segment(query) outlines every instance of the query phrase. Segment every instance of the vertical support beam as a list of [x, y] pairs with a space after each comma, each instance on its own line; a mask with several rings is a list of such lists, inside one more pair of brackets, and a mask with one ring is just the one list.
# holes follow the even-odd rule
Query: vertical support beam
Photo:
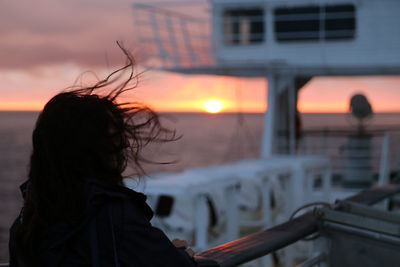
[[211, 38], [212, 36], [211, 43], [211, 48], [212, 54], [214, 54], [216, 58], [214, 58], [218, 61], [219, 60], [219, 56], [220, 46], [224, 44], [223, 40], [224, 36], [224, 31], [222, 17], [223, 16], [219, 14], [222, 12], [220, 7], [214, 4], [211, 4], [212, 23]]
[[262, 204], [261, 209], [262, 213], [261, 216], [264, 226], [266, 226], [270, 227], [272, 223], [271, 212], [271, 181], [269, 180], [278, 180], [278, 174], [274, 172], [271, 176], [266, 176], [265, 174], [262, 178], [261, 191], [262, 193], [261, 198]]
[[390, 168], [390, 140], [389, 135], [386, 131], [382, 139], [382, 148], [381, 152], [380, 165], [379, 176], [378, 185], [382, 185], [390, 183], [389, 182], [389, 178], [390, 172], [389, 174]]
[[[293, 75], [289, 74], [283, 74], [271, 73], [268, 77], [268, 94], [267, 99], [268, 107], [264, 121], [264, 130], [261, 153], [262, 157], [266, 158], [278, 153], [284, 153], [295, 154], [296, 146], [296, 118], [297, 94], [297, 90], [295, 86], [295, 79]], [[283, 134], [278, 136], [278, 131]]]
[[[313, 77], [301, 76], [294, 76], [295, 90], [295, 95], [294, 93], [295, 99], [296, 107], [296, 113], [299, 117], [297, 123], [296, 131], [295, 133], [295, 137], [297, 137], [301, 136], [302, 128], [301, 117], [299, 112], [297, 109], [298, 96], [299, 92], [312, 78]], [[303, 153], [308, 154], [313, 154], [311, 141], [310, 139], [303, 135], [300, 140], [296, 139], [296, 143], [301, 142]], [[298, 143], [296, 146], [298, 147]]]
[[276, 74], [272, 74], [268, 75], [267, 100], [267, 110], [265, 114], [264, 121], [264, 125], [262, 141], [261, 154], [262, 157], [265, 158], [272, 156], [275, 152], [276, 134], [276, 123], [278, 115], [276, 111], [277, 92], [276, 83]]
[[326, 201], [331, 202], [332, 181], [332, 167], [328, 159], [325, 166], [322, 166], [322, 180], [323, 200]]
[[195, 242], [196, 249], [201, 250], [203, 250], [207, 248], [208, 238], [208, 231], [209, 219], [207, 215], [208, 214], [207, 199], [205, 195], [198, 195], [195, 199], [195, 236], [196, 244]]
[[[267, 228], [272, 226], [271, 209], [271, 181], [274, 180], [278, 181], [278, 175], [275, 171], [270, 175], [262, 175], [261, 180], [261, 219], [263, 228], [267, 227]], [[270, 254], [260, 258], [260, 263], [262, 267], [271, 267], [273, 266], [272, 261], [272, 255]]]
[[[307, 171], [306, 166], [299, 160], [297, 160], [292, 163], [293, 165], [291, 166], [292, 172], [289, 183], [289, 190], [286, 199], [288, 205], [285, 205], [286, 210], [285, 212], [286, 218], [289, 218], [292, 213], [300, 206], [304, 203], [305, 198], [304, 195], [307, 194], [305, 184], [305, 179], [307, 179]], [[284, 248], [284, 262], [283, 266], [295, 266], [296, 250], [293, 244]]]
[[297, 107], [296, 109], [297, 103], [297, 96], [296, 98], [297, 91], [295, 87], [294, 80], [293, 78], [290, 78], [290, 80], [288, 88], [288, 98], [289, 120], [289, 153], [290, 155], [294, 155], [296, 151], [296, 119]]
[[276, 132], [275, 150], [277, 154], [289, 154], [290, 149], [289, 136], [290, 136], [289, 113], [290, 108], [288, 98], [289, 100], [288, 84], [289, 84], [286, 80], [286, 76], [278, 75], [277, 78], [277, 90], [278, 94], [276, 98]]
[[239, 234], [239, 213], [238, 215], [239, 208], [237, 202], [237, 197], [239, 193], [238, 190], [239, 187], [236, 184], [227, 188], [227, 202], [225, 202], [230, 204], [227, 207], [227, 240], [230, 241], [237, 239]]
[[267, 52], [266, 57], [267, 55], [268, 59], [273, 52], [273, 48], [275, 47], [274, 28], [273, 9], [271, 4], [266, 1], [264, 1], [264, 22], [265, 20], [264, 24], [265, 32], [264, 30], [265, 41], [268, 45], [265, 47]]
[[293, 173], [295, 174], [290, 178], [292, 179], [291, 184], [291, 201], [289, 210], [287, 211], [289, 216], [294, 210], [303, 204], [304, 204], [305, 200], [305, 195], [307, 195], [311, 192], [306, 192], [307, 187], [305, 187], [305, 179], [307, 179], [307, 168], [300, 162], [302, 161], [297, 160], [294, 164]]

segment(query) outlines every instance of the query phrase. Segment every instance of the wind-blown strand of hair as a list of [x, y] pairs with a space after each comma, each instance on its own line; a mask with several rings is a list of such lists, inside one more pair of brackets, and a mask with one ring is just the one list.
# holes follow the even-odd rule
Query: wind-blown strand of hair
[[[115, 103], [115, 101], [121, 94], [134, 89], [138, 86], [140, 77], [145, 72], [136, 72], [136, 63], [132, 54], [118, 41], [116, 43], [126, 57], [126, 64], [122, 67], [112, 72], [105, 78], [99, 81], [92, 86], [78, 89], [71, 89], [78, 94], [89, 95], [95, 93], [101, 89], [107, 87], [114, 87], [105, 97], [116, 104], [123, 112], [126, 116], [125, 118], [130, 128], [130, 132], [135, 132], [137, 138], [131, 135], [131, 140], [135, 141], [130, 147], [132, 149], [129, 158], [134, 161], [134, 165], [139, 172], [138, 175], [144, 175], [145, 172], [140, 162], [154, 164], [169, 164], [175, 161], [162, 162], [148, 159], [143, 157], [140, 153], [143, 147], [154, 142], [160, 143], [174, 141], [182, 138], [176, 134], [176, 131], [163, 127], [160, 121], [160, 117], [150, 108], [137, 102], [131, 102]], [[115, 85], [116, 82], [119, 81], [126, 71], [129, 71], [128, 77], [119, 84]], [[138, 117], [146, 114], [147, 118], [138, 123]]]

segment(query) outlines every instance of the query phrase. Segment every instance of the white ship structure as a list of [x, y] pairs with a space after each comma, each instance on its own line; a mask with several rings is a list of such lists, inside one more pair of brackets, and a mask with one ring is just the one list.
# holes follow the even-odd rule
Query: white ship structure
[[[267, 109], [265, 116], [260, 159], [246, 160], [230, 164], [189, 169], [184, 172], [154, 175], [146, 180], [143, 190], [149, 197], [149, 203], [157, 213], [153, 223], [172, 237], [180, 237], [189, 241], [194, 248], [200, 251], [237, 238], [241, 235], [251, 233], [252, 229], [261, 230], [286, 221], [297, 208], [311, 202], [331, 202], [338, 198], [343, 198], [363, 189], [362, 184], [388, 184], [393, 156], [399, 152], [398, 146], [390, 143], [391, 134], [382, 130], [375, 132], [376, 136], [363, 143], [368, 148], [361, 148], [348, 138], [349, 132], [338, 134], [349, 151], [341, 156], [346, 159], [339, 167], [335, 165], [333, 148], [326, 143], [330, 140], [320, 136], [324, 147], [316, 151], [297, 138], [299, 129], [296, 124], [298, 94], [301, 89], [313, 76], [329, 76], [400, 75], [400, 1], [394, 0], [212, 0], [207, 2], [147, 2], [134, 5], [135, 30], [145, 55], [147, 67], [185, 74], [204, 74], [243, 77], [264, 77], [268, 80]], [[280, 265], [293, 266], [297, 259], [309, 256], [314, 252], [311, 244], [286, 249], [281, 255]], [[347, 181], [351, 188], [336, 188], [333, 177], [339, 172], [343, 181]], [[267, 256], [254, 263], [271, 267], [271, 257]], [[137, 190], [137, 182], [127, 179], [126, 185]], [[379, 152], [378, 156], [370, 155], [370, 150]], [[363, 171], [363, 164], [369, 165]]]

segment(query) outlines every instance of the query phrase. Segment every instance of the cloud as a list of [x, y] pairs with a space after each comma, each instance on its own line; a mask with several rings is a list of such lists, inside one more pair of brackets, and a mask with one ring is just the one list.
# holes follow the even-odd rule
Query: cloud
[[87, 0], [81, 1], [73, 0], [65, 1], [43, 0], [0, 1], [0, 33], [2, 37], [0, 43], [0, 69], [10, 68], [19, 69], [69, 62], [87, 66], [106, 66], [106, 56], [111, 64], [116, 64], [120, 54], [115, 43], [116, 39], [124, 42], [128, 48], [134, 46], [135, 42], [132, 13], [132, 1], [126, 0], [115, 0], [111, 1], [101, 0]]
[[[153, 1], [139, 0], [70, 0], [66, 1], [56, 0], [29, 0], [11, 1], [0, 1], [0, 69], [24, 69], [46, 65], [69, 63], [92, 67], [104, 67], [107, 63], [112, 65], [121, 64], [121, 53], [114, 42], [121, 40], [127, 48], [141, 55], [136, 36], [139, 30], [135, 29], [133, 3], [138, 2], [150, 3]], [[197, 4], [199, 0], [194, 0]]]

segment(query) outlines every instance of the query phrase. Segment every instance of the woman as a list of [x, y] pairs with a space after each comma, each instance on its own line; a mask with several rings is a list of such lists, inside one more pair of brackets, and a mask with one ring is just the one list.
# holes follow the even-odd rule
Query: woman
[[[55, 96], [46, 104], [37, 121], [33, 134], [33, 150], [30, 161], [29, 177], [27, 182], [21, 186], [24, 198], [24, 207], [12, 227], [10, 233], [10, 267], [53, 266], [195, 266], [193, 251], [185, 250], [186, 242], [175, 239], [174, 244], [159, 230], [151, 226], [149, 222], [153, 214], [146, 202], [146, 197], [123, 186], [123, 173], [128, 163], [132, 163], [138, 174], [144, 174], [140, 163], [145, 160], [141, 153], [143, 147], [152, 142], [164, 142], [176, 139], [175, 132], [162, 127], [156, 114], [146, 107], [132, 103], [117, 103], [117, 99], [122, 93], [135, 87], [139, 76], [133, 70], [134, 62], [130, 54], [120, 46], [128, 59], [126, 66], [114, 72], [105, 79], [90, 87], [70, 89]], [[128, 71], [129, 77], [121, 83], [118, 83], [124, 71]], [[98, 93], [111, 87], [107, 95]]]

